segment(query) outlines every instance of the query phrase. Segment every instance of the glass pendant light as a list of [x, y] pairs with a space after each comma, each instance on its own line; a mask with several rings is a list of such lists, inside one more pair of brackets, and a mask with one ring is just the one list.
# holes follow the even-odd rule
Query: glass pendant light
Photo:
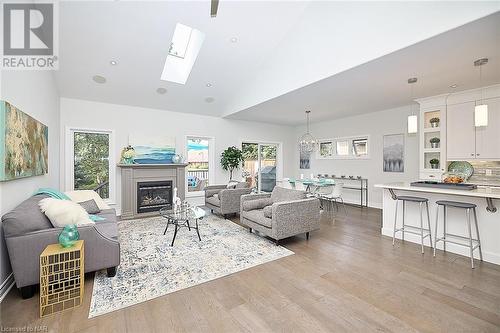
[[475, 61], [473, 66], [479, 67], [480, 86], [481, 92], [481, 98], [478, 104], [477, 100], [474, 112], [475, 127], [488, 126], [488, 105], [484, 104], [483, 101], [482, 77], [482, 66], [488, 63], [488, 58], [483, 58]]
[[306, 133], [300, 137], [299, 142], [298, 140], [299, 151], [303, 153], [309, 154], [315, 151], [317, 147], [318, 143], [318, 141], [310, 134], [309, 127], [309, 116], [311, 111], [307, 110], [309, 111], [304, 112], [306, 113], [307, 129]]
[[[407, 124], [407, 128], [408, 134], [414, 134], [418, 132], [418, 118], [414, 111], [414, 108], [412, 104], [411, 106], [412, 114], [408, 116]], [[408, 81], [409, 86], [410, 84], [411, 96], [411, 100], [413, 104], [413, 84], [417, 82], [417, 78], [409, 78]]]

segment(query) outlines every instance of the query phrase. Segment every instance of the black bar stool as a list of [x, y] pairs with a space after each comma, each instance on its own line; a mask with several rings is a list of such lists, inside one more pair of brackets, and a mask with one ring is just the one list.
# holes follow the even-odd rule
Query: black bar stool
[[[476, 210], [477, 205], [470, 203], [441, 200], [436, 202], [437, 206], [435, 233], [435, 246], [438, 241], [443, 241], [444, 250], [446, 253], [446, 244], [447, 242], [463, 246], [469, 247], [470, 251], [471, 267], [474, 268], [474, 258], [473, 251], [478, 247], [480, 258], [481, 262], [483, 259], [479, 234], [478, 224]], [[461, 209], [465, 209], [467, 221], [468, 237], [447, 233], [446, 229], [447, 219], [447, 208], [449, 207]], [[443, 206], [443, 237], [439, 238], [437, 237], [437, 233], [439, 217], [439, 207]], [[473, 211], [476, 233], [477, 238], [475, 240], [472, 235], [471, 214], [471, 210]], [[449, 239], [446, 236], [468, 241], [467, 243], [459, 242]], [[436, 254], [436, 249], [434, 246], [434, 257]]]
[[[396, 204], [394, 225], [393, 236], [393, 245], [395, 244], [395, 240], [396, 232], [402, 232], [402, 241], [404, 241], [405, 232], [421, 236], [421, 249], [422, 255], [424, 252], [424, 239], [429, 236], [430, 247], [433, 248], [431, 232], [429, 210], [428, 203], [428, 199], [426, 198], [410, 196], [396, 196]], [[405, 224], [406, 206], [407, 202], [419, 203], [420, 215], [420, 227], [416, 227]], [[401, 200], [402, 204], [403, 210], [402, 227], [397, 230], [398, 204]], [[426, 206], [427, 218], [427, 228], [423, 228], [423, 219], [422, 212], [424, 202]]]

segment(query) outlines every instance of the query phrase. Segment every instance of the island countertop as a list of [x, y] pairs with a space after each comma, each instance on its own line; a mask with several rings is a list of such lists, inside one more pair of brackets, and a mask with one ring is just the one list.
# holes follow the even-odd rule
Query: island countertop
[[375, 184], [374, 187], [379, 188], [383, 188], [387, 189], [420, 192], [443, 194], [483, 198], [500, 199], [500, 188], [496, 187], [480, 186], [479, 185], [477, 189], [469, 190], [452, 189], [427, 187], [411, 186], [409, 182], [392, 182], [394, 183]]

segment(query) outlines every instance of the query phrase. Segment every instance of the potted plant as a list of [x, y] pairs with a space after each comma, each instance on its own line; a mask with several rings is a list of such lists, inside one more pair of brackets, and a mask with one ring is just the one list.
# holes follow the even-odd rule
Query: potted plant
[[434, 148], [439, 148], [440, 138], [436, 137], [434, 137], [430, 139], [431, 147]]
[[439, 159], [435, 158], [434, 158], [429, 161], [429, 162], [431, 166], [432, 169], [438, 169], [439, 167], [439, 161], [440, 163]]
[[231, 172], [230, 173], [230, 180], [232, 180], [233, 170], [238, 168], [243, 162], [243, 152], [239, 149], [233, 146], [232, 146], [223, 151], [221, 155], [221, 160], [220, 162], [223, 169], [223, 170]]
[[432, 118], [430, 119], [430, 123], [431, 127], [436, 128], [434, 127], [439, 127], [439, 125], [440, 119], [437, 117]]

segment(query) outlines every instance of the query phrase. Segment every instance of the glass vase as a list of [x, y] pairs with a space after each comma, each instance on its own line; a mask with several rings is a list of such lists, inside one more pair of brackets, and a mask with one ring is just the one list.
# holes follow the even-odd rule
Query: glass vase
[[63, 247], [65, 248], [73, 246], [79, 239], [79, 233], [76, 225], [72, 224], [73, 225], [66, 225], [60, 233], [58, 237], [59, 244]]

